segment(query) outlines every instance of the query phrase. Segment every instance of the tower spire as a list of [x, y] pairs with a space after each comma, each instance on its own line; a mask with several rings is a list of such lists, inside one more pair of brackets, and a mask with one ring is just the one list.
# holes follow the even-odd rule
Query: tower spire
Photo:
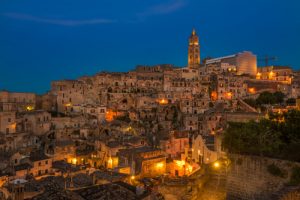
[[196, 35], [196, 32], [194, 27], [192, 30], [192, 35]]

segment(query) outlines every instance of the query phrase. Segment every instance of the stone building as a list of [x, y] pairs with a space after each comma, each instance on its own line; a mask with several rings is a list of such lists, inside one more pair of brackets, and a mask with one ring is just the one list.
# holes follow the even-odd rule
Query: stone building
[[36, 111], [24, 112], [26, 113], [21, 113], [19, 117], [21, 118], [21, 127], [22, 125], [21, 131], [29, 132], [34, 134], [37, 135], [43, 135], [50, 130], [51, 126], [51, 114], [45, 111], [41, 110], [34, 110]]
[[171, 131], [169, 138], [164, 139], [160, 141], [160, 148], [166, 153], [168, 157], [173, 158], [181, 159], [181, 154], [184, 154], [185, 152], [189, 147], [189, 135], [187, 131]]
[[132, 175], [137, 175], [143, 177], [152, 177], [164, 174], [166, 170], [166, 158], [161, 150], [152, 148], [152, 147], [151, 147], [146, 146], [142, 147], [127, 149], [120, 150], [118, 154], [119, 160], [119, 166], [130, 166]]
[[206, 136], [196, 135], [198, 136], [194, 137], [193, 136], [192, 145], [191, 157], [194, 162], [204, 164], [202, 163], [208, 164], [213, 162], [220, 158], [221, 156], [220, 152], [217, 152], [214, 147], [214, 136], [204, 137]]
[[5, 112], [0, 112], [0, 132], [8, 134], [11, 133], [15, 133], [16, 131], [16, 112], [12, 111], [7, 111]]
[[0, 92], [0, 111], [21, 111], [32, 110], [35, 108], [36, 104], [36, 94], [32, 93], [31, 93], [11, 92], [3, 90], [1, 91]]
[[257, 71], [256, 78], [256, 79], [260, 80], [277, 81], [286, 84], [291, 84], [292, 80], [292, 70], [290, 67], [286, 66], [268, 66], [266, 67], [259, 67]]
[[71, 106], [84, 103], [85, 88], [85, 84], [81, 81], [77, 80], [63, 80], [61, 81], [55, 81], [51, 83], [51, 93], [57, 97], [57, 110], [60, 112], [65, 112], [72, 111]]

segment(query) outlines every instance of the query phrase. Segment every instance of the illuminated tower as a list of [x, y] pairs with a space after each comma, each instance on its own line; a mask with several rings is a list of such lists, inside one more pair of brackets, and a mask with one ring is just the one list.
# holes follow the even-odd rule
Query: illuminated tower
[[200, 64], [200, 50], [199, 39], [196, 33], [195, 29], [193, 29], [191, 36], [189, 38], [188, 56], [188, 67], [191, 68], [198, 68]]

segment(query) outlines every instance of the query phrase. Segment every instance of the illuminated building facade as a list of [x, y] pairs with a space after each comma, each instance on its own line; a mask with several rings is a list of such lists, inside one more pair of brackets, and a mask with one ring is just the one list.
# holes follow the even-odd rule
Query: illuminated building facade
[[259, 67], [256, 75], [256, 79], [261, 80], [278, 81], [285, 84], [291, 84], [292, 78], [292, 70], [290, 67], [284, 66], [269, 66], [265, 67]]
[[188, 54], [188, 67], [192, 69], [195, 68], [199, 68], [200, 62], [200, 48], [199, 39], [196, 33], [195, 29], [193, 29], [192, 33], [189, 39]]
[[33, 93], [12, 92], [10, 92], [5, 90], [1, 90], [3, 91], [0, 91], [0, 111], [20, 111], [18, 112], [25, 111], [30, 111], [34, 109], [35, 109], [35, 107], [37, 99], [37, 95]]
[[153, 148], [151, 147], [146, 146], [142, 147], [128, 149], [124, 149], [120, 150], [118, 154], [119, 158], [119, 165], [122, 166], [130, 166], [132, 175], [138, 175], [142, 177], [152, 177], [164, 174], [166, 171], [166, 158], [162, 150]]
[[225, 69], [230, 72], [235, 71], [237, 75], [241, 75], [246, 74], [250, 75], [255, 76], [257, 72], [257, 60], [256, 55], [252, 54], [252, 52], [246, 51], [227, 56], [211, 59], [210, 59], [206, 61], [206, 65], [217, 64], [219, 64], [220, 68]]

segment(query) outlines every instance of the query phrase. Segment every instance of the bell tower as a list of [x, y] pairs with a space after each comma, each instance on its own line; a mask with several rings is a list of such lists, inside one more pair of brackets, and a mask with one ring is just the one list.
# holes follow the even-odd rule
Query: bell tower
[[193, 29], [191, 36], [189, 38], [188, 55], [188, 68], [192, 69], [198, 68], [200, 64], [200, 48], [199, 39], [196, 33], [195, 29]]

